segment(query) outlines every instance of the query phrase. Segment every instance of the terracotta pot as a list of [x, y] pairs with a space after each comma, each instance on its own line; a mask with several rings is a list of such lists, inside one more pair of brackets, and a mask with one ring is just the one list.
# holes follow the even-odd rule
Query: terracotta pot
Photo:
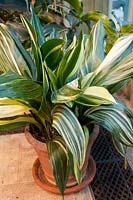
[[[25, 135], [28, 141], [33, 147], [37, 154], [38, 158], [34, 163], [32, 170], [32, 172], [35, 182], [42, 188], [53, 193], [60, 193], [56, 185], [52, 169], [48, 155], [46, 144], [39, 141], [34, 138], [29, 132], [29, 128], [27, 126], [25, 130]], [[96, 167], [95, 163], [93, 159], [90, 155], [90, 149], [93, 143], [90, 139], [90, 144], [89, 142], [88, 147], [85, 162], [82, 170], [83, 176], [83, 180], [81, 184], [79, 185], [77, 185], [77, 183], [73, 176], [70, 174], [68, 178], [68, 180], [65, 191], [65, 194], [78, 191], [88, 185], [93, 179], [95, 175], [96, 171]]]

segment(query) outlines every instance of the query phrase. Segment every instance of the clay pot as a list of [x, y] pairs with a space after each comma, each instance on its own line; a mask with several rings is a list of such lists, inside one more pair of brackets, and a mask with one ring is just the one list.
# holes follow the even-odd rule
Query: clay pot
[[[50, 162], [48, 155], [46, 144], [35, 139], [29, 132], [29, 128], [27, 126], [25, 130], [25, 135], [28, 141], [33, 147], [37, 154], [38, 158], [34, 163], [33, 165], [32, 172], [34, 179], [37, 184], [38, 185], [45, 190], [50, 191], [50, 192], [59, 194], [60, 193], [58, 188], [57, 188], [53, 174], [52, 168]], [[95, 162], [91, 156], [90, 155], [90, 149], [92, 145], [93, 142], [90, 139], [90, 145], [88, 144], [87, 154], [86, 156], [85, 163], [84, 163], [82, 171], [83, 175], [83, 180], [81, 184], [79, 186], [77, 183], [74, 177], [70, 174], [68, 178], [68, 180], [65, 191], [65, 194], [78, 191], [79, 190], [80, 190], [89, 184], [93, 179], [95, 175], [96, 171], [96, 167]]]

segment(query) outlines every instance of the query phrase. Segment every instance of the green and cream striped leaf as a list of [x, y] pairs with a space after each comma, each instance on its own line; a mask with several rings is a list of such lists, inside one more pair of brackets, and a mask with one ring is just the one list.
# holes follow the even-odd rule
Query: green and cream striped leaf
[[87, 149], [89, 138], [89, 128], [88, 127], [84, 125], [82, 128], [83, 128], [83, 130], [85, 137], [86, 145], [86, 149]]
[[1, 120], [3, 118], [16, 116], [19, 115], [23, 115], [23, 114], [28, 112], [32, 110], [32, 111], [36, 112], [36, 110], [34, 108], [27, 104], [27, 102], [23, 102], [15, 99], [4, 98], [0, 98], [0, 114], [1, 112], [0, 116]]
[[[43, 90], [41, 85], [31, 80], [21, 79], [17, 79], [8, 82], [2, 83], [0, 85], [0, 97], [15, 98], [15, 99], [26, 100], [26, 101], [31, 100], [35, 100], [41, 97], [42, 96], [42, 92]], [[1, 80], [1, 75], [0, 78]], [[2, 78], [3, 80], [3, 75]]]
[[127, 152], [127, 146], [122, 143], [116, 139], [114, 138], [116, 137], [112, 137], [113, 143], [116, 149], [120, 154], [121, 156], [125, 157]]
[[21, 105], [27, 106], [29, 105], [25, 103], [27, 102], [23, 102], [15, 99], [11, 99], [4, 97], [6, 98], [0, 98], [0, 106], [3, 105], [19, 105], [23, 106]]
[[[104, 25], [105, 30], [108, 37], [107, 36], [106, 41], [107, 43], [109, 39], [110, 41], [111, 46], [113, 45], [116, 40], [117, 40], [118, 36], [116, 29], [115, 29], [111, 26], [111, 22], [109, 18], [109, 17], [102, 13], [98, 11], [89, 11], [89, 12], [84, 14], [81, 19], [88, 24], [88, 21], [93, 21], [98, 22], [99, 20], [103, 20], [102, 21]], [[113, 25], [114, 27], [114, 24]]]
[[41, 48], [42, 45], [46, 40], [42, 27], [40, 22], [38, 18], [35, 13], [33, 6], [31, 4], [30, 8], [32, 16], [31, 14], [31, 22], [34, 29], [36, 30], [38, 43]]
[[104, 41], [105, 33], [102, 21], [100, 19], [98, 22], [93, 28], [88, 39], [87, 38], [84, 45], [85, 45], [84, 55], [85, 59], [85, 65], [83, 68], [84, 70], [84, 67], [86, 68], [86, 74], [88, 74], [88, 72], [92, 72], [100, 65], [104, 58]]
[[0, 76], [0, 85], [6, 83], [11, 82], [9, 81], [13, 81], [17, 79], [23, 79], [23, 77], [14, 72], [10, 71], [6, 72], [1, 75]]
[[19, 127], [23, 125], [25, 125], [31, 123], [29, 124], [33, 124], [38, 127], [40, 131], [42, 131], [41, 128], [40, 124], [33, 118], [31, 117], [19, 117], [15, 119], [4, 120], [0, 120], [0, 130], [7, 130]]
[[21, 20], [28, 32], [30, 37], [30, 39], [32, 43], [32, 53], [34, 58], [34, 62], [36, 67], [36, 77], [37, 81], [42, 81], [43, 77], [42, 79], [42, 72], [43, 64], [40, 50], [38, 42], [37, 33], [36, 31], [30, 22], [23, 16], [21, 16]]
[[111, 84], [107, 86], [105, 86], [111, 94], [113, 94], [117, 92], [119, 92], [117, 91], [128, 83], [129, 79], [126, 80], [124, 80], [119, 82], [115, 84]]
[[91, 61], [92, 65], [92, 71], [93, 71], [100, 65], [104, 58], [104, 41], [105, 33], [102, 21], [100, 19], [97, 24], [96, 24], [92, 30], [92, 34], [91, 32], [92, 38], [92, 50], [91, 54], [92, 53], [91, 57], [92, 57]]
[[[76, 162], [73, 157], [72, 153], [69, 151], [68, 151], [70, 166], [71, 171], [73, 175], [74, 177], [75, 175], [75, 178], [78, 184], [80, 184], [82, 180], [83, 176], [82, 172], [78, 167]], [[87, 148], [89, 139], [89, 128], [88, 130], [87, 126], [84, 126], [82, 127], [84, 132], [86, 144], [86, 148]]]
[[54, 92], [53, 93], [51, 97], [52, 102], [55, 103], [64, 103], [68, 102], [73, 101], [78, 98], [78, 95], [79, 97], [81, 91], [78, 87], [78, 79], [75, 80], [67, 84], [58, 90], [57, 90]]
[[36, 48], [38, 46], [37, 39], [37, 33], [33, 26], [32, 25], [25, 17], [21, 15], [21, 20], [24, 25], [26, 28], [30, 36], [31, 40]]
[[25, 61], [31, 72], [32, 77], [30, 77], [34, 80], [36, 80], [36, 68], [34, 64], [33, 60], [31, 56], [28, 52], [28, 51], [25, 50], [25, 49], [17, 37], [13, 32], [9, 30], [11, 36], [14, 41], [14, 42], [21, 54]]
[[0, 105], [0, 111], [1, 115], [0, 113], [0, 118], [13, 117], [13, 116], [22, 115], [25, 113], [26, 113], [31, 109], [29, 107], [22, 105]]
[[68, 176], [69, 168], [69, 164], [68, 157], [67, 153], [66, 146], [61, 136], [56, 136], [52, 141], [48, 141], [47, 143], [47, 147], [49, 155], [50, 162], [51, 162], [56, 183], [62, 195], [64, 195], [64, 191], [66, 186]]
[[61, 87], [63, 85], [76, 74], [78, 76], [80, 72], [79, 70], [84, 60], [84, 38], [82, 32], [77, 40], [75, 36], [74, 39], [72, 43], [68, 48], [61, 61], [57, 71], [57, 77]]
[[[98, 68], [97, 67], [96, 74], [97, 74], [94, 81], [93, 82], [94, 85], [102, 84], [107, 77], [110, 77], [110, 73], [112, 74], [114, 70], [114, 74], [115, 76], [119, 74], [118, 73], [115, 75], [116, 68], [116, 64], [119, 68], [119, 72], [120, 72], [119, 76], [121, 75], [123, 70], [125, 69], [124, 74], [124, 78], [127, 77], [128, 79], [129, 75], [129, 72], [128, 74], [129, 68], [128, 70], [129, 64], [128, 67], [124, 68], [125, 63], [124, 60], [128, 59], [130, 64], [131, 64], [130, 70], [131, 74], [133, 69], [131, 62], [132, 63], [131, 59], [132, 59], [133, 54], [129, 54], [132, 52], [133, 44], [133, 34], [129, 34], [129, 35], [124, 36], [118, 39], [110, 51], [107, 55], [104, 60]], [[119, 65], [120, 61], [122, 63]], [[127, 73], [127, 75], [125, 74]], [[127, 69], [127, 72], [126, 71]]]
[[[63, 56], [63, 52], [62, 49], [65, 43], [66, 42], [62, 39], [55, 38], [51, 39], [50, 39], [43, 44], [41, 48], [41, 52], [43, 60], [43, 61], [46, 60], [44, 61], [48, 64], [47, 65], [52, 71], [55, 70], [61, 60]], [[52, 63], [51, 61], [52, 59]]]
[[6, 25], [2, 24], [0, 24], [0, 61], [1, 59], [0, 66], [0, 71], [1, 73], [6, 72], [10, 70], [15, 72], [22, 76], [26, 76], [24, 75], [31, 77], [31, 73], [28, 64], [27, 66], [27, 61], [24, 56], [21, 52], [17, 45], [15, 44], [14, 40], [11, 36], [11, 35], [8, 31], [8, 29]]
[[111, 70], [109, 74], [107, 74], [106, 78], [103, 80], [102, 85], [107, 86], [109, 85], [110, 86], [114, 84], [118, 83], [126, 79], [132, 78], [133, 76], [133, 52], [131, 53], [126, 57], [120, 61], [117, 65], [115, 65], [114, 69]]
[[63, 138], [65, 140], [66, 144], [71, 152], [73, 156], [73, 158], [77, 164], [78, 167], [81, 171], [85, 158], [86, 149], [86, 145], [85, 136], [83, 130], [78, 120], [71, 110], [65, 106], [63, 105], [59, 105], [55, 106], [52, 112], [53, 120], [52, 126], [54, 127]]
[[48, 67], [46, 63], [45, 62], [45, 67], [46, 71], [51, 83], [51, 85], [50, 85], [52, 90], [55, 91], [57, 90], [57, 78], [54, 72]]
[[49, 83], [47, 75], [45, 68], [42, 69], [43, 77], [43, 82], [42, 97], [41, 102], [40, 111], [43, 110], [41, 111], [46, 111], [46, 104], [47, 104], [46, 100], [46, 96], [48, 92], [49, 88]]
[[[87, 82], [89, 86], [89, 83], [91, 82], [92, 76], [89, 76], [84, 82], [82, 79], [81, 84], [81, 86], [84, 86], [84, 88], [79, 89], [79, 79], [75, 79], [75, 80], [67, 84], [63, 87], [52, 94], [52, 98], [51, 98], [53, 103], [66, 103], [72, 101], [74, 101], [80, 104], [88, 106], [92, 106], [104, 104], [109, 104], [116, 103], [114, 98], [108, 91], [108, 90], [103, 87], [97, 87], [95, 86], [87, 87]], [[90, 78], [90, 82], [89, 81]]]
[[76, 102], [83, 105], [88, 106], [94, 106], [104, 104], [111, 104], [116, 103], [116, 102], [114, 98], [108, 91], [108, 90], [103, 87], [92, 86], [87, 88], [86, 89], [83, 93], [82, 91], [79, 96], [75, 101]]
[[99, 67], [98, 71], [102, 71], [101, 70], [106, 68], [107, 66], [112, 64], [113, 63], [117, 63], [117, 59], [121, 57], [120, 56], [124, 53], [125, 55], [127, 51], [128, 53], [129, 50], [129, 53], [133, 50], [132, 49], [131, 47], [130, 52], [129, 49], [130, 46], [133, 42], [133, 34], [128, 34], [130, 35], [126, 35], [122, 37], [121, 37], [117, 40], [112, 48], [104, 60], [104, 61]]
[[117, 108], [116, 108], [109, 106], [108, 107], [102, 106], [98, 106], [100, 107], [88, 109], [85, 113], [85, 116], [89, 118], [95, 120], [93, 121], [106, 129], [111, 132], [114, 137], [119, 141], [127, 146], [133, 146], [133, 127], [129, 118], [122, 112]]
[[95, 76], [95, 73], [93, 72], [89, 73], [88, 72], [85, 76], [81, 77], [80, 81], [81, 79], [81, 88], [85, 90], [85, 88], [88, 88], [91, 84]]

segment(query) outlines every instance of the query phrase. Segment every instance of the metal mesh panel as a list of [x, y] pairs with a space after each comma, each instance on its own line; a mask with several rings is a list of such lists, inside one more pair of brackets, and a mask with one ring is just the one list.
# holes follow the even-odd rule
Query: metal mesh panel
[[107, 132], [101, 131], [101, 132], [98, 137], [96, 142], [93, 147], [92, 152], [93, 158], [95, 159], [97, 167], [97, 173], [95, 178], [91, 185], [94, 192], [94, 193], [96, 200], [133, 200], [133, 172], [129, 165], [127, 170], [126, 171], [123, 167], [123, 159], [116, 151], [111, 141], [110, 134]]

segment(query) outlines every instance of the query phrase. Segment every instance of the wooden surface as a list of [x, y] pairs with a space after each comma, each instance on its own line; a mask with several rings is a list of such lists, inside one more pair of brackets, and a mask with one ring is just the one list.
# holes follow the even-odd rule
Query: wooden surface
[[[36, 155], [33, 149], [28, 143], [25, 138], [24, 134], [15, 134], [11, 135], [1, 135], [0, 138], [0, 200], [60, 200], [62, 199], [60, 195], [57, 195], [49, 193], [41, 189], [35, 184], [31, 173], [32, 165], [35, 159], [36, 159]], [[68, 195], [65, 196], [65, 200], [94, 200], [93, 193], [90, 186], [89, 188], [89, 186], [79, 192]]]

